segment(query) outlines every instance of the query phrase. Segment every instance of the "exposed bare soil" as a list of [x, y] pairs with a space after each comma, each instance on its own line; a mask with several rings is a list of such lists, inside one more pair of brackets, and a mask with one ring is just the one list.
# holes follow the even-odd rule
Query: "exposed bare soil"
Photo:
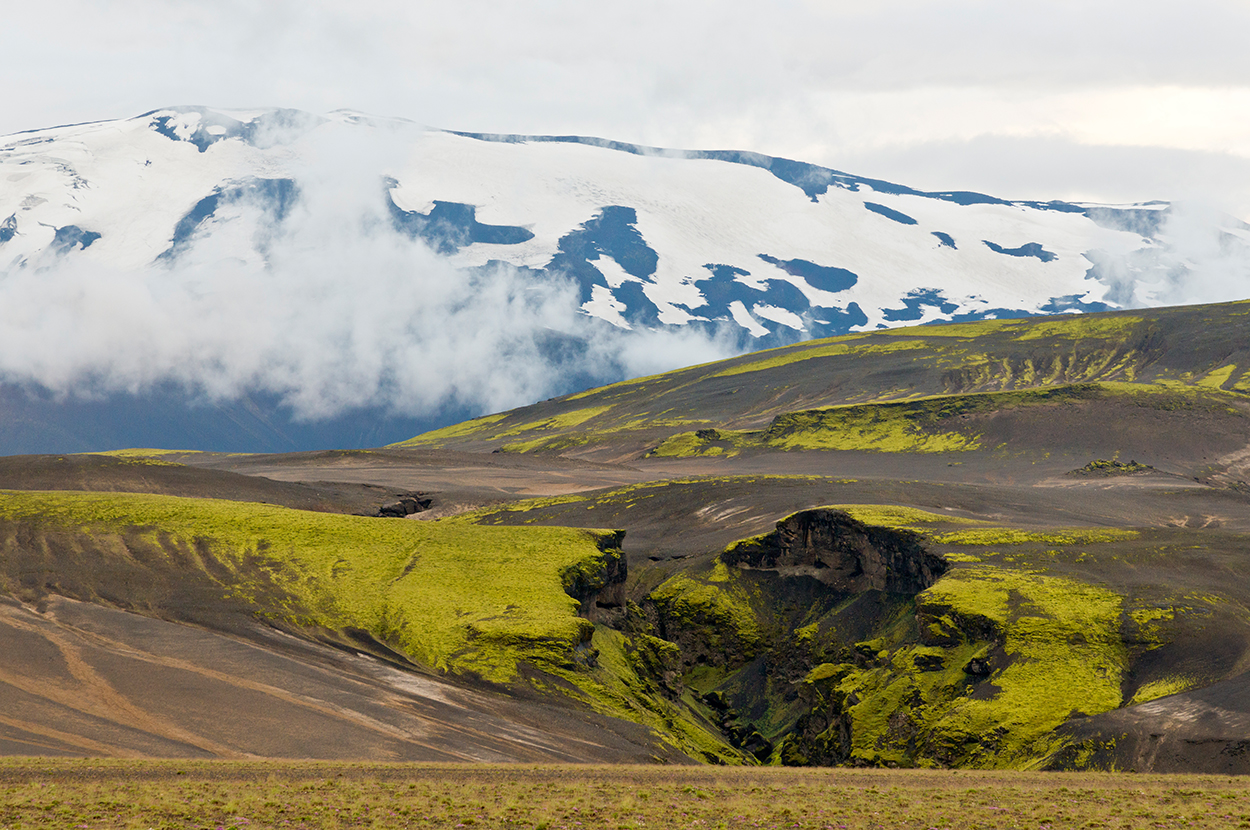
[[231, 635], [54, 597], [39, 610], [0, 598], [0, 699], [0, 754], [104, 757], [358, 759], [457, 762], [639, 762], [657, 759], [646, 731], [632, 724], [452, 684], [364, 655], [320, 645], [256, 625]]

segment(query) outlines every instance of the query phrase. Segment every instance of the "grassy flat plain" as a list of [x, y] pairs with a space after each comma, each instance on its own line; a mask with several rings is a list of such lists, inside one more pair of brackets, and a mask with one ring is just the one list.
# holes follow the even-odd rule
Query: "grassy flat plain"
[[167, 828], [217, 830], [228, 828], [509, 828], [815, 828], [835, 830], [866, 828], [1221, 828], [1250, 826], [1250, 791], [1241, 779], [1215, 776], [955, 771], [614, 766], [469, 766], [334, 764], [295, 762], [84, 761], [11, 759], [0, 762], [0, 828]]

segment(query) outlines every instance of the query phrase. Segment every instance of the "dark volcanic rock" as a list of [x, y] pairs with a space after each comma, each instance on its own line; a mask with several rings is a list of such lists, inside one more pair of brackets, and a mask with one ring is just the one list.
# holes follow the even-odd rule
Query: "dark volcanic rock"
[[1137, 474], [1152, 471], [1156, 468], [1149, 465], [1140, 464], [1134, 460], [1125, 463], [1115, 460], [1095, 459], [1081, 468], [1069, 471], [1067, 475], [1075, 477], [1108, 477]]
[[700, 700], [709, 708], [710, 719], [719, 727], [731, 745], [753, 756], [761, 762], [766, 761], [773, 751], [773, 743], [763, 736], [752, 723], [742, 720], [742, 714], [731, 707], [721, 692], [713, 691], [700, 696]]
[[910, 531], [866, 526], [843, 511], [825, 508], [797, 512], [779, 522], [774, 532], [737, 543], [720, 555], [727, 565], [778, 571], [781, 575], [810, 576], [830, 587], [848, 593], [877, 590], [893, 593], [916, 594], [930, 586], [948, 569], [945, 560], [924, 548], [919, 534]]
[[400, 495], [397, 501], [382, 505], [374, 515], [381, 517], [395, 517], [402, 518], [429, 509], [433, 501], [424, 493], [411, 493]]
[[625, 532], [619, 530], [612, 534], [600, 536], [599, 545], [603, 555], [594, 568], [571, 568], [563, 574], [564, 591], [579, 602], [579, 613], [594, 622], [616, 622], [624, 616], [625, 600], [625, 584], [628, 574], [626, 557], [620, 548]]
[[992, 667], [988, 658], [980, 657], [974, 657], [968, 661], [964, 668], [965, 673], [977, 677], [988, 677], [992, 671]]

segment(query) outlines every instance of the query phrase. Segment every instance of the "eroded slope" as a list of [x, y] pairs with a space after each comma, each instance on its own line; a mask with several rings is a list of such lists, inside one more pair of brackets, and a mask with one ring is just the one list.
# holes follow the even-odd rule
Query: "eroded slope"
[[622, 602], [619, 586], [627, 575], [617, 533], [563, 528], [486, 527], [461, 521], [419, 522], [327, 514], [236, 502], [148, 495], [8, 491], [0, 494], [0, 537], [5, 591], [36, 609], [58, 597], [120, 608], [155, 618], [194, 623], [237, 635], [249, 635], [258, 620], [303, 639], [370, 654], [406, 669], [549, 702], [581, 713], [631, 721], [654, 730], [646, 742], [658, 756], [737, 757], [686, 708], [651, 693], [645, 671], [640, 677], [628, 637], [595, 621]]

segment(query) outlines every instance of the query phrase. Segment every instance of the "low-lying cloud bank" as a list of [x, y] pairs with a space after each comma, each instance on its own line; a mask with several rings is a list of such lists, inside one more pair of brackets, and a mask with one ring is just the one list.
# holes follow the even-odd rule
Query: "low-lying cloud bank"
[[497, 411], [600, 383], [725, 357], [739, 349], [734, 339], [702, 330], [620, 331], [581, 312], [573, 284], [500, 264], [472, 270], [458, 269], [421, 242], [396, 233], [386, 212], [376, 155], [335, 151], [319, 152], [296, 177], [300, 198], [281, 220], [246, 198], [228, 205], [174, 259], [127, 272], [106, 272], [83, 256], [52, 257], [0, 272], [0, 380], [77, 398], [142, 392], [174, 381], [202, 400], [219, 401], [254, 394], [278, 398], [296, 420], [320, 420], [362, 408], [398, 416], [428, 416], [443, 411]]
[[[1250, 227], [1206, 202], [1190, 201], [1175, 203], [1142, 222], [1158, 226], [1138, 231], [1157, 237], [1157, 245], [1122, 255], [1112, 255], [1097, 249], [1084, 254], [1093, 264], [1096, 277], [1110, 288], [1105, 296], [1107, 302], [1123, 308], [1138, 308], [1225, 302], [1250, 299]], [[1166, 256], [1157, 256], [1159, 246], [1166, 251]]]

